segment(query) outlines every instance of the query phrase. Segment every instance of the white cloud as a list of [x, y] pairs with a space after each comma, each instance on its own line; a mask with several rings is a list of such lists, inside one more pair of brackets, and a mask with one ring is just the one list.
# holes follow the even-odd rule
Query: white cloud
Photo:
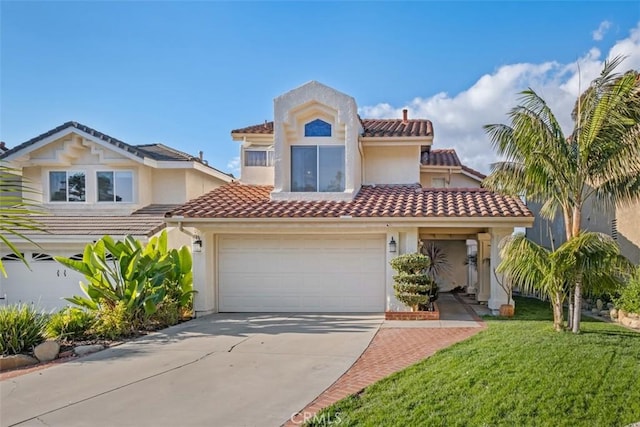
[[594, 41], [598, 41], [602, 40], [604, 36], [610, 28], [611, 26], [611, 22], [606, 20], [601, 22], [598, 28], [592, 32], [592, 36]]
[[237, 156], [227, 162], [227, 168], [236, 178], [240, 176], [240, 158], [241, 157]]
[[[384, 118], [401, 117], [403, 108], [408, 108], [410, 117], [422, 117], [430, 119], [434, 125], [434, 148], [455, 148], [464, 164], [484, 172], [489, 172], [490, 164], [498, 159], [482, 126], [491, 123], [508, 123], [508, 111], [518, 104], [518, 93], [530, 87], [543, 97], [551, 107], [566, 133], [571, 132], [572, 124], [570, 114], [577, 96], [601, 71], [604, 59], [600, 50], [592, 48], [574, 63], [564, 64], [549, 62], [540, 64], [526, 63], [504, 65], [492, 73], [482, 76], [469, 88], [455, 95], [442, 92], [426, 98], [416, 97], [406, 105], [395, 106], [385, 103], [360, 108], [360, 116], [368, 118]], [[627, 38], [617, 41], [608, 53], [607, 58], [622, 54], [627, 57], [618, 70], [640, 69], [640, 22], [637, 27], [631, 30]]]

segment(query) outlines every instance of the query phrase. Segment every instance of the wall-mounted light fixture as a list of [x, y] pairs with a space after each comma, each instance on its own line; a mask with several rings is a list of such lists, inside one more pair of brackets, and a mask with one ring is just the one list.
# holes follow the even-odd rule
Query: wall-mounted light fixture
[[389, 248], [389, 252], [392, 253], [396, 253], [397, 246], [396, 243], [392, 235], [391, 239], [388, 244]]
[[200, 236], [196, 235], [193, 237], [192, 246], [192, 252], [201, 252], [202, 250], [202, 246], [203, 244], [201, 239]]

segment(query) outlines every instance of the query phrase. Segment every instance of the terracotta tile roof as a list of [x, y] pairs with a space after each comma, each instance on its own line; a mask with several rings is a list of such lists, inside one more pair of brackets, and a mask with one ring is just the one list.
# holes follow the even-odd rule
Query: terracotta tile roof
[[39, 215], [30, 217], [39, 223], [46, 232], [42, 232], [31, 230], [20, 230], [21, 233], [31, 238], [50, 235], [55, 236], [102, 236], [106, 234], [114, 236], [121, 236], [129, 234], [136, 236], [151, 236], [166, 227], [162, 216], [157, 215], [153, 216], [140, 215], [128, 216], [87, 216]]
[[421, 164], [427, 166], [441, 166], [460, 167], [462, 166], [460, 161], [455, 150], [453, 149], [433, 149], [433, 150], [422, 153], [421, 158]]
[[[431, 121], [423, 119], [415, 119], [409, 120], [405, 123], [402, 119], [360, 119], [364, 129], [363, 137], [421, 137], [433, 135], [433, 127]], [[274, 131], [274, 125], [273, 120], [265, 123], [232, 130], [231, 134], [272, 134]]]
[[218, 188], [188, 202], [166, 216], [182, 216], [189, 218], [335, 218], [343, 216], [362, 217], [470, 217], [477, 218], [530, 217], [534, 216], [520, 199], [500, 195], [481, 188], [424, 189], [419, 185], [389, 185], [363, 186], [354, 199], [349, 201], [270, 201], [271, 186], [256, 186], [233, 183]]

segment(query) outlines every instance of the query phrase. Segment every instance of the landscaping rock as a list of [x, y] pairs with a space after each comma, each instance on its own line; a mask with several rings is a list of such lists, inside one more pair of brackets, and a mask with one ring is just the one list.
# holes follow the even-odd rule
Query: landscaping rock
[[600, 311], [602, 310], [604, 305], [603, 306], [603, 301], [601, 299], [597, 299], [596, 304], [597, 309]]
[[611, 318], [613, 319], [617, 319], [618, 317], [618, 310], [616, 308], [612, 308], [609, 313]]
[[605, 317], [609, 317], [609, 311], [607, 310], [601, 310], [599, 314], [601, 316]]
[[52, 340], [48, 340], [40, 344], [34, 348], [34, 353], [37, 359], [41, 362], [45, 362], [53, 360], [57, 358], [60, 350], [60, 346], [57, 342]]
[[607, 308], [610, 310], [614, 308], [614, 304], [610, 302], [608, 303], [607, 304]]
[[12, 369], [38, 364], [40, 362], [35, 358], [27, 355], [19, 354], [17, 355], [4, 356], [0, 357], [0, 372]]
[[84, 345], [78, 346], [74, 348], [74, 353], [79, 356], [81, 356], [96, 352], [104, 349], [105, 347], [103, 345], [97, 344], [93, 344], [95, 345]]
[[595, 307], [591, 309], [592, 314], [597, 315], [599, 314], [600, 310], [597, 308]]

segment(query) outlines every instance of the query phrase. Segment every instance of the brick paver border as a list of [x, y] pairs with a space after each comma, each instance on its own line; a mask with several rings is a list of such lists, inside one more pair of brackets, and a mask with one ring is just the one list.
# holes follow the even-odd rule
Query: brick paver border
[[468, 338], [483, 330], [486, 326], [478, 316], [474, 314], [475, 320], [482, 324], [482, 327], [448, 328], [380, 328], [368, 347], [347, 372], [308, 405], [293, 417], [285, 422], [284, 427], [301, 425], [320, 410], [352, 394], [357, 393], [366, 387], [395, 372], [399, 371], [432, 355], [437, 351], [441, 349]]

